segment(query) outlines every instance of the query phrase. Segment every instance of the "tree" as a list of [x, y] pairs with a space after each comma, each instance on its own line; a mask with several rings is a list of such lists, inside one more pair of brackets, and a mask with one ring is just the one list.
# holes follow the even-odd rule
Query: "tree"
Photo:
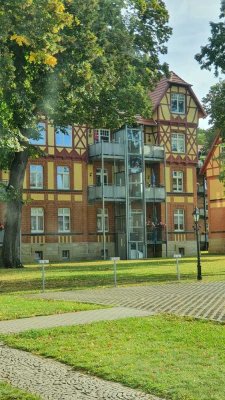
[[29, 144], [29, 139], [38, 137], [37, 124], [39, 118], [43, 115], [57, 125], [62, 127], [75, 122], [80, 124], [87, 123], [92, 126], [118, 127], [125, 123], [133, 123], [135, 115], [140, 114], [146, 117], [150, 116], [151, 110], [148, 94], [162, 74], [168, 72], [166, 64], [160, 65], [159, 54], [166, 52], [165, 43], [172, 32], [168, 25], [168, 15], [163, 0], [91, 0], [84, 2], [77, 0], [4, 0], [0, 6], [1, 43], [0, 65], [0, 168], [9, 168], [10, 174], [8, 188], [11, 192], [11, 198], [7, 205], [7, 209], [3, 250], [3, 262], [5, 267], [16, 267], [21, 265], [18, 244], [21, 219], [23, 178], [28, 160], [36, 150]]
[[[211, 30], [211, 36], [207, 45], [201, 47], [201, 52], [195, 56], [196, 60], [200, 63], [202, 69], [206, 69], [211, 70], [213, 66], [216, 77], [220, 71], [223, 75], [225, 72], [225, 45], [224, 41], [225, 33], [225, 0], [221, 0], [220, 17], [219, 15], [220, 21], [217, 23], [210, 22]], [[210, 129], [210, 133], [213, 138], [213, 132], [216, 132], [217, 128], [221, 132], [222, 140], [225, 141], [225, 80], [220, 80], [219, 82], [211, 87], [209, 92], [203, 100], [207, 114], [210, 116], [210, 123], [213, 125]], [[225, 184], [225, 175], [224, 171], [225, 159], [225, 154], [223, 151], [220, 157], [222, 169], [221, 170], [220, 178]]]

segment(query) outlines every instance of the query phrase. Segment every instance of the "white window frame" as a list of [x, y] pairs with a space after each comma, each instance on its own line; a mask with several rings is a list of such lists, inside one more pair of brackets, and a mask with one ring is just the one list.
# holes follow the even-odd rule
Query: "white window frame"
[[181, 133], [171, 133], [171, 151], [174, 153], [180, 153], [184, 154], [185, 152], [185, 134]]
[[63, 128], [57, 127], [55, 129], [55, 144], [57, 147], [61, 147], [72, 148], [72, 126], [69, 125], [69, 126]]
[[57, 189], [60, 190], [69, 190], [70, 188], [70, 171], [69, 167], [65, 166], [57, 166]]
[[[30, 188], [33, 189], [43, 189], [43, 166], [41, 165], [31, 164], [30, 167]], [[40, 184], [38, 183], [41, 182]], [[35, 184], [32, 184], [33, 183]]]
[[106, 142], [110, 142], [110, 129], [105, 129], [99, 128], [101, 129], [95, 129], [94, 132], [94, 139], [95, 143], [98, 143], [103, 141]]
[[46, 123], [44, 122], [39, 122], [37, 125], [38, 132], [39, 136], [39, 138], [35, 139], [31, 138], [29, 139], [29, 143], [33, 145], [37, 145], [41, 146], [46, 145]]
[[58, 232], [63, 233], [67, 233], [71, 231], [70, 224], [70, 208], [58, 208]]
[[180, 114], [185, 114], [185, 95], [182, 93], [171, 93], [171, 113]]
[[[175, 209], [174, 212], [174, 231], [177, 232], [184, 232], [184, 219], [185, 215], [184, 213], [184, 209]], [[175, 227], [177, 224], [177, 228]]]
[[184, 175], [183, 171], [173, 171], [172, 174], [172, 184], [173, 192], [183, 192], [184, 190]]
[[[96, 184], [97, 186], [101, 186], [102, 184], [102, 170], [101, 168], [97, 168], [96, 171]], [[104, 185], [108, 185], [108, 173], [107, 169], [104, 169]]]
[[[98, 208], [97, 211], [97, 232], [103, 232], [103, 209]], [[108, 232], [109, 230], [109, 219], [108, 210], [109, 209], [105, 208], [105, 232]]]
[[31, 233], [43, 233], [44, 231], [44, 209], [40, 207], [32, 207], [31, 210]]

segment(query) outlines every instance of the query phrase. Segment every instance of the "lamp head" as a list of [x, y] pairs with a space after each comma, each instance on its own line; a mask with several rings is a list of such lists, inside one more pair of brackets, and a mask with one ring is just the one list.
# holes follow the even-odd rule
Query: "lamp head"
[[199, 214], [200, 216], [199, 209], [196, 207], [195, 206], [193, 213], [192, 213], [194, 221], [194, 222], [198, 222], [199, 220]]

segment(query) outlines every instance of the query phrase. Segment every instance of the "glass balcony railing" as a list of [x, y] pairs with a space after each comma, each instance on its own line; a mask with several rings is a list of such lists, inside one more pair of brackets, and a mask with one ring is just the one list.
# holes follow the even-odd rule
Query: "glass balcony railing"
[[[90, 145], [89, 146], [89, 157], [93, 157], [100, 158], [101, 156], [102, 155], [106, 157], [114, 158], [119, 158], [123, 159], [125, 156], [125, 144], [122, 142], [101, 142]], [[144, 156], [145, 160], [154, 161], [163, 161], [164, 159], [164, 148], [161, 146], [156, 146], [144, 145]]]
[[159, 161], [163, 161], [164, 159], [164, 149], [162, 146], [158, 146], [144, 145], [144, 156], [145, 160]]
[[[125, 186], [109, 185], [104, 185], [104, 199], [110, 201], [114, 201], [119, 200], [121, 201], [126, 199], [126, 191]], [[150, 187], [145, 189], [145, 196], [146, 202], [160, 202], [165, 201], [165, 187]], [[103, 197], [103, 190], [102, 186], [88, 186], [88, 200], [90, 201], [101, 200]], [[130, 197], [140, 198], [144, 195], [140, 190], [135, 192], [130, 193]]]
[[105, 185], [103, 190], [102, 186], [89, 186], [88, 189], [88, 199], [89, 201], [100, 200], [103, 198], [103, 192], [104, 194], [104, 199], [107, 201], [125, 200], [126, 195], [125, 194], [125, 186], [107, 185]]
[[104, 157], [119, 158], [124, 158], [125, 156], [125, 150], [124, 143], [108, 142], [100, 142], [90, 145], [89, 146], [89, 157], [95, 157], [99, 158], [103, 155]]
[[146, 202], [153, 201], [160, 202], [165, 201], [166, 194], [165, 191], [165, 187], [161, 186], [154, 186], [150, 187], [147, 187], [145, 191], [145, 196]]

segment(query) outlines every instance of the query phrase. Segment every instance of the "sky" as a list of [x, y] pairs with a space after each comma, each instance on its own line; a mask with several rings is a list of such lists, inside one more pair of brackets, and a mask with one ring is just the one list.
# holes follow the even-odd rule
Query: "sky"
[[[195, 54], [200, 53], [200, 48], [208, 43], [208, 39], [211, 31], [209, 21], [218, 22], [220, 11], [220, 0], [163, 0], [170, 15], [170, 20], [169, 24], [173, 29], [173, 33], [167, 44], [168, 52], [162, 59], [169, 64], [169, 69], [174, 72], [187, 82], [193, 85], [192, 88], [200, 101], [208, 93], [211, 86], [218, 82], [219, 78], [215, 78], [213, 70], [211, 71], [201, 70], [200, 65], [194, 58]], [[208, 119], [200, 119], [199, 128], [208, 128]]]

